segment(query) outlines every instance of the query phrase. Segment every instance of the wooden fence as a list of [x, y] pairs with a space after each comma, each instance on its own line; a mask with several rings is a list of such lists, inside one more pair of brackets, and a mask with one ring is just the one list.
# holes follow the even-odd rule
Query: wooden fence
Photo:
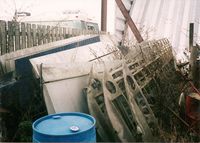
[[24, 23], [20, 23], [12, 21], [8, 21], [8, 22], [0, 20], [0, 55], [2, 55], [6, 53], [9, 53], [14, 51], [31, 47], [47, 43], [64, 39], [74, 36], [76, 36], [84, 34], [96, 34], [99, 32], [95, 31], [82, 30], [76, 29], [72, 29], [61, 27], [49, 26], [32, 24]]

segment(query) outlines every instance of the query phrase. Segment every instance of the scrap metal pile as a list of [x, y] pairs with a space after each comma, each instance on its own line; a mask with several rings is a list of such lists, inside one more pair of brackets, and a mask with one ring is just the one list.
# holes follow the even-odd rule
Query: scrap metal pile
[[104, 66], [104, 72], [98, 73], [100, 72], [95, 71], [95, 66], [92, 67], [90, 74], [89, 84], [85, 93], [87, 96], [87, 102], [90, 114], [96, 118], [97, 122], [97, 132], [102, 141], [120, 141], [124, 142], [133, 141], [154, 141], [158, 140], [158, 121], [154, 113], [154, 107], [158, 94], [158, 90], [162, 87], [159, 87], [159, 83], [161, 79], [166, 76], [166, 73], [170, 73], [175, 70], [174, 62], [170, 42], [166, 39], [160, 39], [162, 40], [143, 42], [141, 43], [129, 48], [128, 53], [124, 58], [119, 64], [112, 67]]

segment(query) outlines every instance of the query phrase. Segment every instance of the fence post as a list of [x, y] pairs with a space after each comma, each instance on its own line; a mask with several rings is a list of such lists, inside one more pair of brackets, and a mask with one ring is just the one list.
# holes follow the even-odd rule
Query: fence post
[[47, 43], [53, 42], [59, 40], [65, 39], [74, 36], [76, 36], [88, 34], [94, 34], [97, 32], [95, 31], [87, 30], [83, 30], [71, 28], [59, 27], [52, 26], [38, 25], [26, 23], [20, 23], [12, 21], [8, 21], [8, 22], [0, 20], [0, 55], [2, 55], [6, 53], [14, 51], [31, 47], [36, 46]]
[[56, 41], [59, 40], [58, 29], [58, 27], [55, 27], [55, 37]]
[[65, 39], [67, 37], [66, 34], [66, 28], [63, 28], [63, 36], [62, 34], [63, 37], [61, 38]]
[[41, 32], [42, 34], [41, 29], [41, 25], [37, 25], [37, 34], [38, 36], [37, 37], [38, 41], [38, 45], [41, 45], [42, 43], [42, 36]]
[[17, 22], [15, 22], [15, 29], [14, 27], [15, 35], [15, 51], [20, 49], [20, 30], [19, 23]]
[[63, 32], [61, 27], [59, 27], [59, 40], [62, 40], [62, 32]]
[[52, 41], [56, 41], [56, 37], [55, 26], [52, 26]]
[[27, 24], [27, 48], [32, 47], [33, 46], [32, 42], [31, 29], [31, 24]]
[[7, 45], [7, 37], [6, 26], [6, 22], [1, 20], [0, 23], [0, 32], [1, 30], [0, 35], [1, 39], [0, 37], [1, 41], [1, 44], [0, 42], [1, 46], [1, 55], [5, 54], [6, 53]]
[[22, 40], [21, 49], [25, 49], [26, 47], [26, 27], [25, 23], [21, 23], [21, 36]]
[[13, 36], [14, 32], [13, 27], [14, 27], [14, 23], [10, 21], [8, 21], [8, 46], [6, 51], [7, 52], [5, 53], [14, 51], [14, 40]]
[[37, 38], [36, 40], [37, 35], [36, 30], [36, 25], [34, 24], [33, 23], [32, 28], [33, 42], [33, 46], [37, 46], [38, 45], [37, 42]]
[[44, 45], [46, 42], [47, 33], [46, 32], [46, 26], [44, 24], [42, 27], [41, 33], [42, 31], [42, 39]]
[[49, 44], [51, 40], [50, 39], [50, 35], [51, 31], [50, 30], [50, 26], [47, 26], [47, 41]]

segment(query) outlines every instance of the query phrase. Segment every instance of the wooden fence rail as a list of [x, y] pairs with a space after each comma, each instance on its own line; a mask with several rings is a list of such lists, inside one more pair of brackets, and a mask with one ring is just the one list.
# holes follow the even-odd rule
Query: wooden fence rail
[[8, 22], [1, 20], [0, 21], [0, 55], [1, 55], [12, 52], [18, 50], [27, 48], [40, 45], [43, 44], [68, 38], [74, 36], [76, 36], [84, 34], [96, 34], [100, 32], [95, 31], [72, 29], [61, 27], [49, 26], [24, 23], [20, 23], [12, 21], [8, 21]]

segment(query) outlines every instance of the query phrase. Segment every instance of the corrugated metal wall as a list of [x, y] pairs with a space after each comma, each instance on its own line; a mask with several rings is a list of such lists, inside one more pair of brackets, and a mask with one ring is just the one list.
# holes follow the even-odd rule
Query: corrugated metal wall
[[[153, 39], [168, 38], [172, 44], [174, 51], [176, 55], [179, 60], [183, 55], [184, 50], [189, 47], [189, 23], [195, 23], [194, 34], [194, 41], [199, 43], [200, 41], [200, 0], [135, 0], [130, 7], [131, 0], [122, 0], [129, 10], [131, 9], [130, 13], [133, 20], [136, 24], [142, 35], [144, 39], [149, 40]], [[116, 8], [116, 13], [115, 34], [118, 40], [122, 37], [123, 33], [120, 33], [119, 30], [125, 28], [125, 21], [119, 21], [120, 17], [123, 17], [120, 13], [118, 8]], [[135, 36], [131, 33], [129, 28], [128, 36], [130, 40]], [[125, 18], [120, 18], [123, 19]]]

